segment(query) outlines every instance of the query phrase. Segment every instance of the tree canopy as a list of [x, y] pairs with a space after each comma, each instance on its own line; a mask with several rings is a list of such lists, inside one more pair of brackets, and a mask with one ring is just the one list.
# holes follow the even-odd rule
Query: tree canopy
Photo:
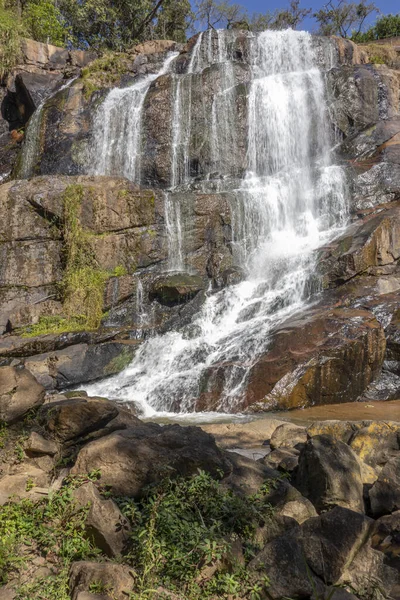
[[374, 25], [365, 31], [365, 26], [372, 14], [380, 12], [372, 0], [329, 0], [317, 11], [312, 14], [312, 9], [300, 5], [301, 0], [290, 0], [287, 8], [250, 15], [245, 7], [233, 0], [153, 0], [0, 0], [0, 68], [6, 69], [8, 62], [17, 53], [19, 37], [24, 36], [40, 41], [73, 48], [122, 51], [146, 39], [172, 39], [182, 43], [198, 29], [219, 28], [241, 28], [257, 31], [272, 29], [298, 28], [306, 17], [312, 16], [318, 24], [320, 34], [350, 37], [356, 41], [367, 41], [400, 35], [400, 14], [380, 16]]

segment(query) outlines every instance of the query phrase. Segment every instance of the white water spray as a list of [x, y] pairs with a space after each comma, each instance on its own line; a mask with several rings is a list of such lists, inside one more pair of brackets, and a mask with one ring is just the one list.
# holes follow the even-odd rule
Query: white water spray
[[[339, 167], [331, 165], [329, 135], [322, 73], [315, 67], [311, 35], [290, 30], [283, 32], [263, 32], [253, 39], [251, 51], [252, 78], [248, 107], [248, 171], [240, 186], [231, 196], [235, 260], [247, 273], [246, 281], [209, 296], [202, 309], [189, 328], [148, 339], [139, 349], [131, 365], [118, 375], [87, 387], [89, 393], [136, 402], [146, 416], [174, 412], [188, 413], [202, 408], [207, 397], [207, 409], [225, 412], [238, 411], [245, 403], [248, 376], [252, 367], [268, 349], [273, 329], [302, 307], [307, 300], [307, 289], [314, 270], [314, 250], [334, 236], [346, 220], [346, 191], [343, 173]], [[231, 77], [223, 47], [220, 42], [216, 59], [211, 34], [206, 33], [195, 48], [192, 68], [201, 69], [203, 63], [222, 59], [222, 87], [229, 86]], [[219, 98], [214, 99], [212, 135], [221, 137], [213, 140], [216, 155], [227, 150], [217, 146], [229, 143], [230, 132], [223, 133], [218, 117]], [[176, 102], [176, 118], [182, 118], [181, 109], [190, 115], [190, 95]], [[234, 94], [226, 93], [223, 97], [229, 111], [234, 114]], [[172, 146], [185, 147], [187, 134], [178, 133]], [[176, 232], [166, 221], [172, 239]], [[172, 217], [174, 210], [171, 206], [167, 214]], [[180, 175], [173, 182], [183, 182]]]

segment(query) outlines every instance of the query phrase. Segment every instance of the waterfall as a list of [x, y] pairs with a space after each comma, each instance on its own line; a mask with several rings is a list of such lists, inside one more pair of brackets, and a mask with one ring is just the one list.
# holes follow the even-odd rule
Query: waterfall
[[19, 178], [24, 179], [34, 176], [35, 167], [40, 157], [40, 135], [43, 116], [43, 110], [47, 102], [57, 94], [63, 90], [71, 86], [76, 79], [76, 77], [69, 80], [40, 103], [29, 120], [28, 125], [25, 131], [25, 139], [21, 155], [21, 164], [18, 175]]
[[[233, 245], [236, 262], [248, 273], [245, 281], [209, 295], [190, 327], [151, 338], [141, 345], [132, 363], [120, 374], [87, 387], [89, 393], [136, 402], [146, 416], [158, 413], [175, 412], [188, 413], [200, 408], [199, 399], [206, 393], [218, 390], [212, 409], [216, 411], [235, 412], [245, 404], [247, 380], [252, 367], [268, 349], [273, 329], [305, 305], [308, 300], [309, 281], [313, 279], [315, 250], [334, 236], [345, 223], [347, 211], [345, 178], [341, 168], [331, 163], [331, 149], [323, 75], [316, 66], [311, 36], [307, 33], [290, 31], [264, 32], [252, 38], [250, 52], [252, 75], [248, 103], [248, 165], [246, 174], [232, 196]], [[222, 32], [218, 34], [217, 47], [212, 33], [208, 32], [198, 38], [192, 57], [191, 72], [176, 80], [175, 105], [176, 117], [190, 116], [173, 133], [172, 160], [185, 165], [191, 114], [190, 99], [192, 74], [215, 62], [222, 63], [221, 87], [215, 96], [210, 119], [215, 162], [230, 155], [226, 145], [234, 145], [234, 133], [229, 130], [235, 118], [235, 101], [231, 62]], [[171, 242], [170, 252], [178, 256], [178, 212], [166, 195], [167, 227]], [[173, 185], [190, 180], [186, 166], [173, 180]], [[228, 117], [226, 126], [223, 121], [224, 114]]]
[[141, 121], [143, 105], [148, 91], [152, 82], [160, 76], [168, 72], [170, 64], [179, 53], [171, 53], [164, 62], [159, 72], [140, 77], [133, 85], [125, 88], [115, 88], [110, 91], [96, 113], [94, 120], [94, 138], [89, 155], [89, 172], [95, 175], [104, 175], [123, 176], [133, 181], [140, 183], [140, 161]]

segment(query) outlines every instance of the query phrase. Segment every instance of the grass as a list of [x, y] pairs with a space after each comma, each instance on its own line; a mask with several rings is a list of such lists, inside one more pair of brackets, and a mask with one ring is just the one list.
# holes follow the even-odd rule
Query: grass
[[113, 85], [128, 69], [129, 63], [128, 57], [125, 53], [107, 52], [101, 57], [95, 60], [86, 67], [82, 69], [81, 76], [84, 82], [84, 94], [86, 99], [89, 100], [93, 93], [99, 89]]
[[370, 62], [374, 64], [387, 64], [390, 66], [394, 66], [399, 59], [396, 51], [391, 45], [387, 44], [378, 44], [370, 43], [361, 46], [363, 50], [367, 52]]

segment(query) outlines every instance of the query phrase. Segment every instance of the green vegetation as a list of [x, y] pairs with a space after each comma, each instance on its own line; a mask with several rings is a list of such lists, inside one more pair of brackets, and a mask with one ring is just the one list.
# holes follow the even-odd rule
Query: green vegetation
[[65, 267], [63, 279], [61, 286], [63, 295], [65, 314], [68, 320], [81, 322], [86, 329], [96, 329], [100, 324], [103, 314], [103, 303], [105, 283], [109, 277], [109, 273], [99, 268], [90, 240], [90, 235], [82, 226], [80, 218], [81, 206], [84, 194], [83, 186], [78, 185], [69, 185], [64, 193], [63, 200], [64, 207], [63, 222], [63, 236], [65, 248]]
[[[179, 591], [187, 599], [194, 600], [214, 597], [225, 598], [231, 593], [252, 600], [259, 600], [261, 590], [268, 586], [268, 578], [250, 574], [245, 567], [258, 549], [254, 541], [256, 527], [265, 524], [273, 512], [266, 498], [269, 490], [265, 485], [259, 493], [249, 498], [242, 498], [225, 489], [209, 475], [204, 472], [198, 474], [189, 478], [166, 479], [160, 484], [150, 489], [140, 504], [124, 498], [119, 500], [120, 507], [132, 524], [132, 545], [126, 557], [138, 574], [137, 589], [131, 600], [145, 600], [153, 597], [153, 590], [160, 586], [170, 591]], [[240, 540], [244, 545], [244, 562], [233, 552], [233, 544]], [[216, 569], [207, 569], [211, 565], [217, 565]]]
[[86, 99], [90, 98], [91, 94], [100, 88], [110, 86], [117, 81], [122, 74], [127, 71], [128, 56], [123, 53], [112, 52], [108, 51], [101, 57], [92, 62], [89, 66], [82, 69], [81, 76], [84, 82], [84, 92]]
[[352, 40], [358, 43], [365, 43], [380, 39], [384, 39], [392, 37], [396, 37], [400, 36], [400, 14], [394, 15], [391, 14], [387, 15], [383, 15], [377, 19], [375, 25], [371, 27], [366, 31], [357, 34], [353, 32]]
[[[209, 598], [227, 598], [232, 594], [251, 600], [260, 600], [262, 590], [269, 586], [268, 578], [259, 573], [247, 571], [246, 565], [258, 549], [254, 542], [256, 528], [267, 523], [271, 515], [271, 508], [266, 499], [269, 487], [265, 486], [258, 493], [245, 500], [226, 490], [208, 474], [201, 472], [189, 478], [166, 479], [149, 489], [140, 502], [125, 498], [114, 498], [132, 524], [132, 532], [126, 553], [119, 561], [131, 566], [135, 574], [135, 590], [130, 600], [149, 600], [154, 597], [154, 590], [160, 586], [169, 591], [178, 591], [188, 600], [197, 600]], [[85, 528], [88, 507], [78, 507], [73, 500], [73, 489], [88, 481], [97, 481], [99, 474], [95, 472], [85, 477], [68, 478], [62, 489], [35, 503], [27, 499], [7, 504], [0, 508], [0, 585], [10, 581], [17, 581], [20, 570], [25, 570], [37, 556], [50, 556], [54, 574], [45, 578], [33, 580], [17, 588], [16, 600], [69, 600], [68, 573], [70, 564], [77, 560], [107, 560], [91, 542]], [[106, 587], [100, 582], [92, 582], [89, 592], [106, 593]], [[239, 540], [243, 544], [244, 558], [233, 551]], [[109, 490], [104, 496], [110, 497]]]
[[85, 530], [87, 508], [75, 507], [72, 496], [73, 485], [71, 481], [66, 487], [36, 503], [27, 499], [7, 504], [0, 509], [0, 584], [6, 583], [12, 574], [35, 557], [51, 553], [54, 566], [58, 571], [57, 575], [23, 585], [18, 591], [16, 600], [37, 600], [44, 597], [50, 600], [69, 600], [68, 589], [68, 567], [72, 561], [97, 557], [99, 552], [86, 537]]
[[0, 79], [17, 64], [21, 51], [21, 37], [24, 32], [21, 24], [17, 17], [15, 10], [5, 7], [4, 2], [0, 0]]
[[119, 355], [112, 359], [104, 369], [104, 375], [110, 375], [121, 372], [123, 370], [131, 363], [133, 356], [133, 351], [126, 347]]

